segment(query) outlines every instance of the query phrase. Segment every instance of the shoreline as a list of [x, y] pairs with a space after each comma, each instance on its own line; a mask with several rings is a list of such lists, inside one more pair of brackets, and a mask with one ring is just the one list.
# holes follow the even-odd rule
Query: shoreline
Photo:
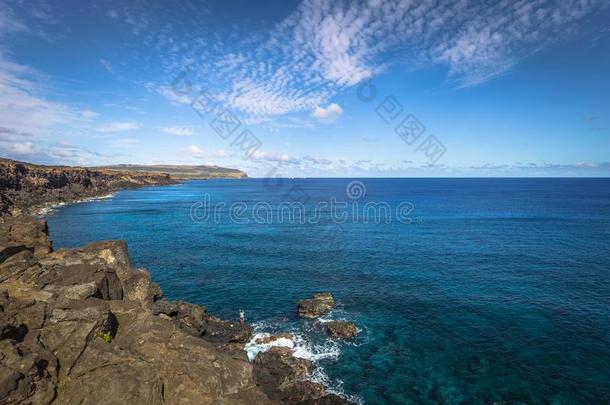
[[[362, 404], [362, 400], [356, 396], [347, 394], [341, 387], [342, 383], [336, 384], [331, 383], [323, 368], [315, 363], [320, 360], [339, 357], [340, 353], [339, 345], [334, 342], [331, 349], [321, 353], [316, 352], [320, 349], [311, 345], [303, 335], [301, 331], [290, 329], [291, 339], [282, 338], [270, 344], [256, 344], [257, 339], [273, 337], [278, 334], [282, 335], [287, 332], [272, 332], [258, 329], [257, 321], [252, 326], [253, 332], [251, 339], [241, 345], [250, 364], [254, 362], [257, 354], [269, 351], [273, 347], [287, 348], [291, 350], [291, 356], [313, 362], [313, 372], [306, 380], [323, 386], [325, 392], [347, 399], [351, 403]], [[53, 215], [55, 208], [86, 202], [101, 201], [113, 198], [120, 189], [106, 195], [94, 196], [77, 200], [50, 204], [43, 207], [35, 207], [35, 212], [32, 217], [43, 221], [47, 215]], [[171, 184], [162, 184], [170, 186], [192, 181], [202, 181], [208, 179], [189, 179]], [[333, 321], [324, 317], [317, 319], [317, 323], [322, 324]], [[152, 187], [159, 185], [150, 185], [137, 188]]]
[[[351, 402], [325, 389], [322, 384], [311, 381], [316, 372], [311, 361], [293, 356], [292, 352], [281, 347], [269, 349], [250, 362], [245, 348], [255, 335], [250, 325], [220, 319], [208, 313], [206, 308], [180, 301], [164, 301], [162, 291], [145, 269], [132, 269], [126, 243], [122, 241], [95, 242], [80, 248], [52, 250], [46, 222], [23, 216], [3, 217], [0, 226], [3, 236], [0, 240], [0, 308], [0, 320], [5, 331], [0, 342], [16, 354], [0, 360], [4, 369], [12, 370], [10, 389], [4, 393], [8, 399], [47, 403], [58, 401], [77, 402], [89, 400], [108, 390], [123, 400], [130, 398], [137, 403], [155, 399], [145, 392], [129, 393], [122, 385], [125, 377], [132, 383], [144, 386], [160, 379], [167, 382], [174, 381], [175, 386], [164, 385], [163, 390], [166, 399], [189, 392], [190, 403], [209, 403], [200, 398], [209, 398], [211, 402], [254, 403], [293, 403], [347, 404]], [[26, 353], [38, 353], [38, 357], [44, 358], [45, 367], [41, 375], [39, 362], [33, 362], [30, 370], [23, 370], [20, 365], [27, 364]], [[154, 375], [135, 376], [143, 365], [154, 367]], [[213, 387], [202, 387], [211, 380], [217, 381]], [[199, 353], [197, 362], [193, 363], [192, 353]], [[35, 374], [40, 376], [36, 384], [32, 385]]]
[[[189, 403], [202, 403], [200, 398], [209, 398], [210, 402], [253, 403], [293, 403], [346, 404], [353, 403], [315, 381], [316, 370], [311, 360], [296, 356], [288, 347], [268, 347], [263, 356], [249, 359], [246, 347], [256, 336], [250, 325], [220, 319], [208, 313], [206, 308], [180, 301], [164, 301], [161, 290], [145, 269], [132, 269], [126, 243], [122, 241], [95, 242], [79, 248], [54, 250], [48, 234], [48, 225], [42, 218], [63, 205], [112, 198], [117, 191], [144, 187], [180, 184], [169, 176], [131, 175], [117, 182], [114, 173], [95, 187], [80, 187], [96, 174], [86, 169], [68, 169], [68, 177], [73, 176], [81, 183], [64, 182], [59, 189], [35, 189], [30, 200], [28, 190], [21, 190], [0, 213], [0, 306], [0, 321], [9, 332], [3, 334], [0, 343], [16, 354], [0, 359], [2, 370], [12, 370], [8, 376], [1, 376], [8, 388], [0, 391], [0, 401], [50, 403], [56, 401], [80, 402], [94, 399], [109, 388], [121, 401], [156, 402], [160, 393], [124, 392], [123, 382], [145, 386], [159, 380], [169, 382], [181, 375], [189, 380], [176, 381], [174, 394], [193, 399]], [[202, 358], [215, 358], [211, 363], [197, 361], [196, 366], [170, 347], [176, 338], [182, 342], [179, 346], [191, 354], [201, 352]], [[141, 346], [153, 336], [162, 346], [146, 352], [147, 360], [141, 364]], [[156, 377], [135, 375], [143, 364], [156, 364]], [[36, 353], [43, 360], [33, 363], [30, 369], [22, 369], [28, 353]], [[172, 387], [162, 383], [160, 399], [164, 402], [172, 395]], [[127, 357], [129, 366], [121, 366], [119, 359], [108, 362], [114, 356]], [[202, 381], [216, 380], [212, 387], [203, 388]], [[95, 373], [100, 367], [106, 370], [102, 378]], [[48, 177], [55, 180], [55, 172]], [[73, 336], [82, 337], [71, 342]], [[219, 367], [224, 373], [215, 373]], [[145, 339], [136, 341], [137, 335]]]
[[[55, 311], [62, 311], [69, 319], [76, 318], [72, 334], [85, 333], [85, 341], [75, 342], [70, 352], [61, 354], [58, 348], [44, 364], [54, 364], [55, 368], [46, 371], [48, 387], [42, 394], [32, 386], [19, 388], [26, 376], [18, 370], [17, 363], [23, 363], [23, 356], [0, 360], [3, 369], [14, 370], [13, 391], [0, 392], [0, 402], [7, 394], [15, 399], [26, 391], [31, 393], [20, 399], [50, 403], [63, 395], [71, 380], [71, 370], [79, 363], [83, 353], [96, 352], [96, 356], [106, 356], [95, 338], [100, 337], [106, 343], [118, 342], [137, 359], [138, 345], [122, 341], [130, 335], [171, 334], [159, 340], [165, 344], [179, 332], [197, 339], [197, 343], [183, 344], [196, 352], [202, 341], [212, 346], [206, 348], [213, 357], [230, 357], [221, 362], [224, 369], [239, 370], [240, 378], [227, 378], [221, 385], [245, 385], [250, 393], [241, 400], [228, 393], [219, 393], [212, 403], [230, 397], [232, 403], [248, 403], [253, 390], [259, 402], [346, 404], [351, 403], [323, 384], [311, 359], [293, 352], [299, 343], [295, 340], [285, 344], [259, 348], [257, 356], [249, 358], [247, 347], [262, 336], [247, 324], [223, 320], [208, 313], [206, 308], [185, 302], [164, 301], [162, 291], [145, 269], [132, 269], [126, 243], [122, 241], [93, 242], [83, 247], [53, 250], [45, 217], [61, 206], [112, 198], [117, 191], [184, 183], [163, 173], [120, 172], [115, 170], [99, 172], [84, 168], [38, 166], [3, 160], [0, 169], [6, 192], [2, 194], [3, 207], [0, 211], [0, 282], [1, 308], [18, 307], [10, 319], [0, 319], [4, 323], [18, 318], [22, 324], [11, 325], [16, 330], [25, 324], [26, 336], [10, 336], [8, 342], [18, 353], [37, 352], [54, 345], [46, 339], [51, 335], [63, 333], [46, 329], [65, 320], [56, 318]], [[170, 366], [172, 373], [186, 374], [193, 378], [206, 375], [209, 370], [198, 370], [193, 376], [181, 368], [190, 368], [188, 362], [178, 361]], [[29, 313], [20, 309], [31, 304], [45, 308], [42, 322], [33, 322]], [[129, 317], [134, 313], [149, 320], [139, 330], [126, 333], [123, 326], [137, 321]], [[77, 391], [68, 389], [70, 401], [82, 402]], [[87, 313], [96, 312], [95, 319], [81, 319], [80, 312], [86, 308]], [[163, 362], [155, 353], [150, 355], [154, 362]], [[96, 384], [88, 378], [79, 384]], [[190, 387], [192, 395], [198, 392], [198, 387]], [[81, 371], [78, 377], [87, 376], [88, 371]], [[144, 379], [140, 384], [150, 384], [150, 380]], [[141, 402], [143, 392], [134, 401]], [[91, 393], [103, 388], [92, 387]], [[76, 360], [72, 359], [75, 353], [80, 353]]]
[[0, 159], [0, 190], [2, 190], [2, 198], [0, 202], [0, 215], [5, 214], [16, 216], [23, 214], [30, 215], [36, 211], [50, 206], [77, 201], [90, 198], [98, 198], [123, 189], [133, 189], [148, 186], [168, 185], [178, 183], [167, 173], [151, 173], [108, 170], [102, 171], [79, 167], [63, 167], [35, 165], [22, 162]]
[[51, 203], [41, 206], [33, 207], [29, 210], [31, 210], [31, 217], [43, 219], [46, 215], [52, 215], [55, 211], [55, 209], [64, 206], [73, 204], [77, 204], [87, 202], [106, 200], [110, 199], [114, 197], [116, 193], [116, 191], [105, 195], [94, 196], [82, 199], [71, 201], [63, 202]]

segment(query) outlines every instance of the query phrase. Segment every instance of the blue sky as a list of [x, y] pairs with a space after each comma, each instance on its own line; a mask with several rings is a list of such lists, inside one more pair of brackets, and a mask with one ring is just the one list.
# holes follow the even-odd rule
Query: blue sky
[[483, 1], [264, 1], [179, 1], [158, 2], [102, 1], [92, 5], [77, 1], [0, 1], [0, 156], [35, 162], [86, 165], [130, 163], [214, 164], [245, 169], [251, 176], [610, 176], [610, 4], [606, 1], [587, 0]]

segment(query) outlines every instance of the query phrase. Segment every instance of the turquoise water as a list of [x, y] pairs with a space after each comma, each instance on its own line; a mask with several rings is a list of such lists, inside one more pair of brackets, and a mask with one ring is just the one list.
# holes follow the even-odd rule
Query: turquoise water
[[[169, 299], [182, 299], [203, 305], [221, 317], [236, 318], [241, 307], [258, 331], [291, 330], [298, 336], [300, 350], [318, 363], [321, 371], [316, 378], [367, 403], [537, 403], [576, 404], [609, 403], [610, 394], [610, 179], [359, 179], [355, 193], [347, 188], [354, 179], [296, 179], [274, 184], [258, 179], [195, 181], [173, 186], [120, 191], [112, 199], [61, 206], [48, 219], [55, 248], [77, 246], [100, 239], [126, 239], [135, 266], [148, 268]], [[326, 338], [320, 324], [296, 319], [295, 302], [317, 291], [332, 291], [340, 305], [326, 319], [349, 319], [362, 330], [353, 343], [338, 343]], [[370, 202], [384, 202], [392, 209], [409, 207], [400, 218], [393, 215], [389, 224], [371, 215], [364, 221], [364, 205]], [[303, 203], [305, 223], [279, 216], [279, 203]], [[318, 204], [334, 200], [347, 203], [346, 217], [334, 221], [330, 207]], [[205, 221], [202, 203], [209, 195], [210, 207], [219, 205], [216, 217]], [[244, 203], [243, 215], [235, 215], [235, 201]], [[256, 218], [253, 213], [256, 202], [264, 204]], [[271, 221], [264, 210], [271, 209]]]

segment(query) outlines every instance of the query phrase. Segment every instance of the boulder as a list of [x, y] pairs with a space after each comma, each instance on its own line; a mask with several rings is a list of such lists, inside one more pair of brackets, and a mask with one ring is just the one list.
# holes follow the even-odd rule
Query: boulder
[[199, 335], [205, 323], [204, 318], [207, 313], [207, 309], [203, 307], [185, 302], [181, 301], [176, 301], [172, 302], [165, 300], [159, 300], [153, 304], [152, 310], [155, 315], [162, 315], [168, 319], [172, 319], [176, 321], [178, 326], [189, 331], [194, 335]]
[[148, 272], [142, 269], [136, 269], [128, 276], [123, 280], [123, 288], [125, 299], [137, 301], [147, 304], [151, 304], [162, 296], [162, 292], [158, 284], [153, 282]]
[[346, 339], [350, 339], [354, 337], [358, 334], [358, 330], [355, 324], [350, 322], [342, 321], [332, 321], [325, 324], [328, 335], [334, 337]]
[[204, 324], [200, 336], [203, 339], [214, 343], [227, 344], [232, 344], [236, 343], [243, 345], [250, 341], [253, 335], [253, 329], [250, 325], [237, 322], [226, 321], [210, 315], [204, 316]]
[[4, 219], [2, 226], [2, 233], [0, 233], [0, 265], [12, 256], [22, 251], [27, 250], [37, 257], [41, 257], [52, 251], [51, 243], [48, 237], [48, 230], [46, 222], [42, 221], [34, 220], [28, 217], [9, 218], [9, 217]]
[[316, 318], [321, 316], [329, 312], [333, 308], [335, 304], [334, 299], [331, 293], [316, 293], [312, 298], [299, 301], [297, 307], [297, 312], [300, 317], [305, 318]]
[[227, 346], [234, 344], [244, 344], [251, 340], [253, 333], [252, 327], [247, 324], [225, 321], [207, 313], [207, 309], [196, 305], [180, 301], [172, 302], [162, 300], [154, 304], [153, 309], [154, 313], [175, 321], [179, 327], [185, 330], [192, 335], [197, 336], [214, 344]]
[[[293, 357], [291, 349], [284, 347], [278, 347], [276, 346], [265, 352], [259, 353], [254, 361], [255, 366], [254, 373], [255, 380], [271, 398], [283, 401], [297, 401], [303, 400], [306, 393], [303, 392], [303, 388], [311, 388], [307, 385], [301, 385], [309, 375], [312, 369], [312, 364], [309, 360]], [[316, 386], [317, 391], [314, 397], [320, 397], [324, 395], [324, 389], [320, 386]], [[314, 391], [310, 389], [307, 391]]]
[[268, 344], [283, 338], [284, 339], [292, 340], [294, 339], [293, 335], [292, 335], [288, 333], [278, 333], [280, 334], [266, 336], [258, 338], [255, 341], [256, 344]]
[[268, 395], [272, 399], [287, 403], [308, 404], [349, 404], [351, 403], [336, 395], [327, 393], [322, 385], [308, 380], [313, 368], [312, 362], [306, 359], [294, 357], [290, 348], [275, 346], [265, 352], [259, 353], [254, 361], [254, 377], [256, 382]]

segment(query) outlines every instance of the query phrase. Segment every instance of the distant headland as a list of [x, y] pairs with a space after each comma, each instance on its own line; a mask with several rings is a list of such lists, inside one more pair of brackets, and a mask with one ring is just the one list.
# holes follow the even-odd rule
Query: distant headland
[[83, 199], [103, 196], [118, 190], [153, 185], [163, 185], [174, 184], [181, 180], [232, 178], [248, 178], [247, 174], [240, 170], [215, 166], [161, 165], [121, 165], [94, 167], [46, 166], [0, 158], [0, 213], [7, 213], [13, 210], [22, 210], [29, 213], [44, 206], [59, 204]]

